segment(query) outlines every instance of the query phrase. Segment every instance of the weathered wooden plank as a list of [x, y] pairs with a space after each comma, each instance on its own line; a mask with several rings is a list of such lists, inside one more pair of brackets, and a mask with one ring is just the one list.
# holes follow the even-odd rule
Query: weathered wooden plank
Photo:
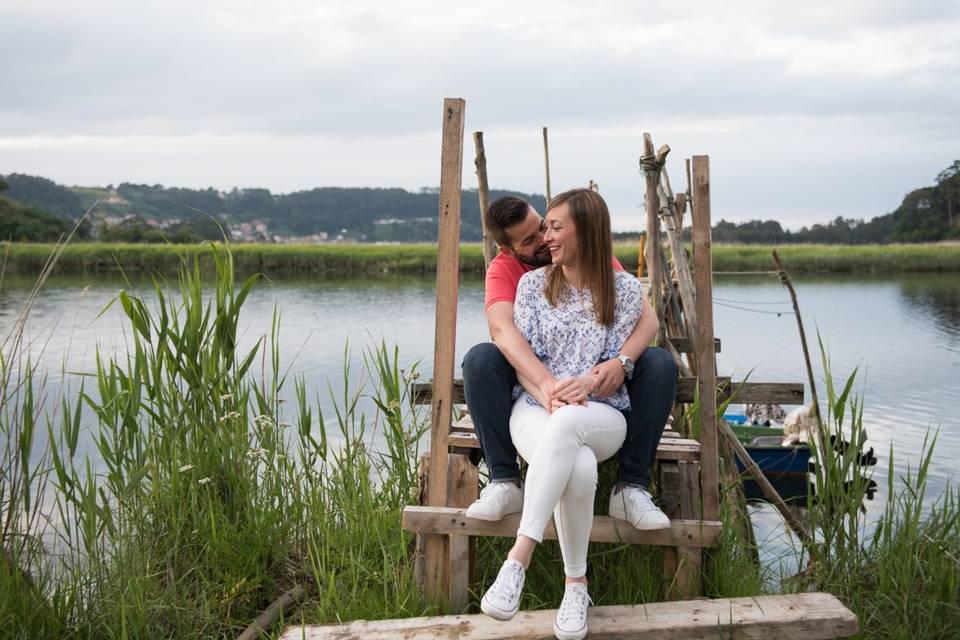
[[[657, 460], [699, 460], [700, 445], [698, 441], [683, 439], [676, 435], [672, 435], [661, 441], [658, 447], [656, 456]], [[453, 430], [448, 437], [448, 445], [452, 447], [460, 447], [474, 449], [480, 449], [479, 441], [473, 431]]]
[[[447, 591], [449, 604], [453, 612], [461, 612], [467, 609], [470, 602], [469, 584], [472, 579], [473, 560], [469, 536], [465, 535], [451, 535], [447, 544], [448, 552]], [[448, 479], [448, 494], [450, 504], [455, 507], [466, 508], [479, 497], [479, 476], [477, 467], [472, 464], [466, 455], [450, 455]]]
[[[716, 358], [712, 348], [714, 333], [713, 322], [711, 224], [709, 156], [693, 156], [693, 199], [692, 234], [697, 314], [696, 336], [698, 371], [701, 398], [711, 397], [716, 386]], [[719, 481], [716, 412], [716, 402], [704, 401], [700, 403], [701, 478], [704, 519], [717, 519], [719, 512]]]
[[[804, 383], [785, 383], [735, 382], [727, 377], [720, 377], [716, 379], [717, 389], [717, 402], [726, 401], [735, 390], [735, 401], [739, 403], [761, 403], [795, 405], [804, 404]], [[678, 377], [675, 402], [679, 404], [688, 404], [694, 401], [698, 379], [694, 377]], [[414, 383], [412, 389], [415, 402], [419, 404], [430, 404], [432, 397], [432, 382]], [[454, 380], [453, 400], [454, 404], [465, 404], [462, 379]]]
[[[669, 340], [679, 353], [694, 353], [694, 348], [693, 339], [686, 337], [670, 337]], [[721, 340], [718, 338], [714, 338], [714, 349], [716, 353], [721, 353]], [[682, 294], [681, 297], [683, 299]]]
[[[646, 248], [646, 263], [649, 276], [648, 296], [662, 327], [664, 311], [662, 301], [662, 271], [658, 253], [660, 249], [659, 228], [659, 216], [660, 202], [657, 187], [659, 183], [659, 169], [654, 170], [650, 166], [657, 164], [656, 160], [661, 160], [655, 152], [651, 136], [646, 131], [643, 135], [644, 141], [643, 159], [640, 166], [644, 167], [645, 191], [646, 234], [647, 238]], [[643, 160], [647, 160], [649, 164], [645, 165]]]
[[[460, 214], [465, 100], [448, 98], [443, 101], [443, 118], [438, 232], [435, 347], [434, 352], [434, 390], [432, 402], [431, 450], [427, 489], [427, 504], [442, 506], [447, 504], [448, 435], [452, 419], [453, 397], [453, 383], [459, 267]], [[444, 593], [446, 550], [446, 542], [442, 539], [431, 536], [425, 540], [425, 588], [427, 597], [438, 602], [447, 599]]]
[[[590, 541], [656, 545], [712, 547], [721, 531], [721, 523], [717, 521], [679, 520], [671, 522], [671, 528], [655, 531], [639, 531], [626, 522], [605, 516], [595, 516]], [[465, 517], [465, 509], [446, 507], [408, 506], [404, 508], [402, 522], [405, 530], [429, 534], [464, 534], [480, 536], [515, 537], [521, 514], [512, 514], [497, 522], [490, 522]], [[556, 539], [556, 532], [552, 521], [547, 526], [544, 535], [546, 539]]]
[[[835, 596], [825, 593], [794, 594], [722, 599], [704, 599], [631, 605], [592, 607], [589, 611], [589, 637], [609, 639], [666, 640], [701, 640], [705, 638], [731, 638], [739, 640], [821, 640], [853, 636], [859, 631], [858, 619]], [[358, 621], [337, 625], [289, 627], [280, 640], [394, 640], [398, 638], [421, 638], [425, 640], [495, 640], [503, 638], [526, 640], [548, 640], [554, 638], [552, 628], [556, 610], [522, 611], [510, 622], [500, 622], [483, 615], [442, 616], [376, 621]]]

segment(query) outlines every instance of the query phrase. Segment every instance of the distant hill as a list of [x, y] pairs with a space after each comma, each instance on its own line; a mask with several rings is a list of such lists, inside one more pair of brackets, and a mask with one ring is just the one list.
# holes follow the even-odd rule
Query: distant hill
[[[243, 229], [245, 239], [270, 239], [276, 237], [344, 239], [366, 242], [389, 241], [403, 242], [436, 241], [439, 190], [426, 188], [415, 192], [397, 188], [351, 188], [325, 187], [285, 194], [274, 194], [266, 188], [234, 189], [228, 192], [126, 183], [104, 187], [65, 187], [45, 178], [20, 174], [0, 176], [9, 187], [3, 196], [63, 220], [75, 220], [97, 200], [95, 231], [103, 237], [133, 238], [176, 237], [185, 242], [192, 238], [215, 237], [219, 230], [211, 217], [232, 230]], [[866, 221], [838, 217], [829, 222], [805, 227], [797, 232], [786, 231], [774, 220], [734, 223], [721, 220], [713, 227], [714, 242], [765, 243], [793, 243], [804, 242], [857, 244], [896, 242], [926, 242], [960, 238], [960, 159], [939, 174], [934, 185], [909, 192], [895, 211]], [[466, 190], [461, 199], [461, 236], [464, 241], [479, 241], [482, 235], [476, 190]], [[542, 195], [496, 190], [491, 193], [491, 200], [509, 194], [526, 199], [542, 212], [546, 204]]]
[[[64, 187], [44, 178], [13, 173], [5, 178], [10, 188], [4, 195], [13, 200], [74, 220], [99, 199], [100, 203], [96, 210], [116, 223], [132, 215], [159, 226], [174, 222], [204, 218], [207, 213], [229, 226], [258, 221], [266, 223], [269, 236], [309, 236], [324, 234], [331, 238], [339, 236], [360, 241], [432, 241], [436, 240], [439, 193], [435, 188], [412, 192], [397, 188], [348, 188], [326, 187], [286, 194], [274, 194], [263, 188], [236, 189], [224, 193], [213, 189], [193, 189], [124, 183], [114, 187]], [[478, 241], [482, 238], [477, 191], [463, 191], [461, 203], [462, 224], [461, 235], [465, 241]], [[493, 190], [491, 200], [509, 194], [527, 199], [542, 211], [545, 205], [544, 196], [519, 192]]]

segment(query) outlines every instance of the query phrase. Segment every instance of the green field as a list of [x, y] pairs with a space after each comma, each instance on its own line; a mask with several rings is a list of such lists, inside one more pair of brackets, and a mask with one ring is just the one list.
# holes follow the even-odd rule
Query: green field
[[[390, 273], [433, 273], [436, 268], [436, 246], [431, 244], [368, 245], [315, 245], [237, 244], [232, 247], [236, 268], [243, 273], [262, 272], [268, 274], [297, 273], [333, 273], [347, 275], [374, 275]], [[960, 244], [914, 244], [910, 245], [782, 245], [777, 248], [788, 270], [792, 272], [828, 273], [879, 272], [960, 272]], [[201, 256], [202, 261], [212, 265], [205, 245], [74, 243], [66, 247], [58, 262], [58, 271], [162, 270], [174, 271], [181, 265], [183, 257]], [[771, 250], [776, 247], [761, 245], [714, 245], [713, 250], [715, 271], [760, 271], [772, 269]], [[53, 244], [0, 243], [0, 257], [8, 270], [30, 273], [39, 271], [53, 250]], [[461, 248], [460, 271], [482, 273], [483, 267], [480, 244], [463, 244]], [[636, 246], [619, 244], [615, 249], [617, 256], [627, 269], [634, 270], [637, 265], [638, 250]]]

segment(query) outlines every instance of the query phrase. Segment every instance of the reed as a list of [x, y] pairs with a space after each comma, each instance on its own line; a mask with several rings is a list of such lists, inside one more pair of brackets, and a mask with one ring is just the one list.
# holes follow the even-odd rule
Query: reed
[[[713, 245], [714, 271], [770, 271], [770, 251], [776, 247], [789, 271], [804, 273], [923, 272], [960, 272], [960, 244], [909, 245]], [[235, 269], [242, 273], [263, 273], [270, 276], [299, 273], [376, 276], [384, 274], [428, 274], [436, 271], [436, 246], [431, 244], [378, 245], [315, 245], [231, 244]], [[183, 259], [199, 259], [203, 269], [213, 271], [216, 266], [206, 245], [165, 245], [93, 243], [73, 243], [65, 248], [56, 268], [65, 271], [106, 272], [119, 270], [176, 273]], [[53, 245], [38, 244], [0, 243], [0, 253], [6, 257], [8, 269], [29, 273], [39, 273]], [[478, 244], [462, 244], [459, 269], [465, 272], [484, 273], [482, 247]], [[633, 244], [617, 244], [614, 251], [625, 268], [632, 271], [637, 268], [638, 250]]]
[[[200, 258], [182, 259], [175, 282], [158, 275], [149, 300], [122, 291], [116, 298], [129, 324], [129, 350], [114, 357], [99, 356], [96, 370], [76, 377], [62, 396], [48, 399], [15, 335], [3, 343], [0, 418], [0, 530], [4, 554], [0, 569], [0, 628], [6, 637], [120, 638], [233, 638], [278, 596], [298, 584], [311, 594], [286, 623], [311, 623], [423, 615], [435, 611], [421, 598], [414, 579], [411, 536], [399, 528], [402, 507], [416, 501], [418, 451], [428, 417], [408, 393], [418, 368], [400, 369], [400, 353], [382, 343], [367, 347], [362, 371], [343, 368], [342, 390], [334, 394], [332, 415], [308, 397], [304, 380], [284, 370], [277, 343], [280, 312], [276, 310], [271, 332], [247, 352], [237, 350], [237, 319], [257, 276], [237, 283], [234, 256], [230, 249], [206, 248], [214, 278], [205, 277]], [[837, 594], [859, 614], [867, 637], [948, 637], [960, 623], [957, 588], [960, 510], [955, 493], [948, 491], [930, 512], [921, 509], [932, 443], [916, 476], [888, 479], [890, 500], [879, 524], [869, 531], [858, 510], [860, 489], [843, 481], [844, 459], [818, 451], [820, 503], [810, 505], [822, 550], [808, 572], [783, 588], [822, 588]], [[589, 562], [597, 604], [650, 602], [660, 598], [662, 564], [659, 549], [595, 544]], [[769, 589], [731, 524], [704, 575], [708, 596], [750, 595]], [[555, 607], [561, 595], [561, 560], [556, 543], [539, 549], [523, 605], [528, 608]], [[845, 420], [860, 421], [863, 406], [852, 396], [853, 375], [837, 393], [827, 384], [832, 424], [850, 430]], [[481, 539], [478, 545], [477, 594], [490, 583], [510, 541]], [[604, 466], [596, 510], [602, 512], [614, 471]], [[360, 397], [371, 396], [376, 410], [366, 414], [358, 410]]]

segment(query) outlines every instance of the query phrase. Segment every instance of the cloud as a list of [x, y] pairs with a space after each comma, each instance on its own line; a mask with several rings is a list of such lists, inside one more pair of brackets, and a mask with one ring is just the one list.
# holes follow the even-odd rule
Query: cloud
[[[147, 182], [299, 188], [328, 183], [418, 186], [436, 183], [436, 143], [442, 96], [467, 97], [467, 130], [484, 129], [514, 187], [540, 189], [539, 126], [551, 126], [559, 182], [597, 178], [622, 210], [643, 199], [635, 193], [635, 161], [642, 130], [654, 131], [659, 140], [738, 163], [729, 178], [742, 186], [729, 196], [729, 210], [757, 213], [775, 208], [822, 220], [841, 210], [863, 215], [893, 209], [892, 194], [845, 199], [842, 185], [866, 178], [860, 167], [894, 168], [899, 195], [935, 167], [952, 161], [960, 136], [960, 11], [956, 2], [812, 2], [786, 5], [754, 1], [658, 4], [495, 1], [473, 6], [427, 2], [136, 2], [97, 0], [82, 3], [6, 2], [0, 22], [0, 57], [9, 61], [0, 108], [0, 171], [33, 169], [71, 181], [118, 182], [141, 170]], [[796, 176], [797, 165], [831, 169], [819, 182], [828, 195], [800, 187], [788, 201], [774, 195]], [[750, 175], [763, 175], [768, 185], [747, 184]], [[82, 152], [98, 158], [98, 166], [81, 161]], [[500, 150], [497, 135], [517, 146]]]

